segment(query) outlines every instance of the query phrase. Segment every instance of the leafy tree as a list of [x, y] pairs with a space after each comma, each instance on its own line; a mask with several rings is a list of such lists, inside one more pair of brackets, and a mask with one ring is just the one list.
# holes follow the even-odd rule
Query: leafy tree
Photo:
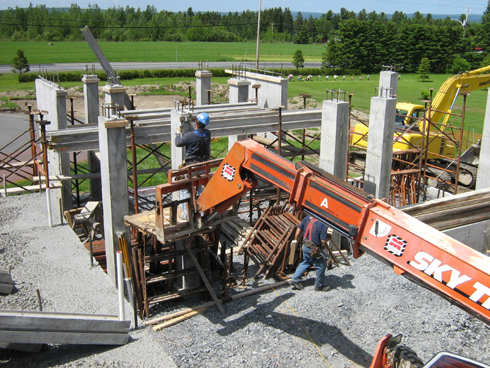
[[298, 49], [293, 56], [293, 65], [297, 68], [295, 69], [303, 68], [304, 66], [304, 61], [305, 61], [301, 50]]
[[469, 71], [471, 68], [470, 63], [463, 58], [459, 56], [456, 56], [453, 61], [450, 71], [453, 74], [457, 74], [460, 72], [465, 71]]
[[419, 73], [419, 78], [421, 78], [423, 82], [424, 81], [429, 78], [430, 70], [430, 62], [428, 58], [422, 58], [418, 69], [417, 72], [418, 75]]
[[308, 27], [306, 23], [304, 23], [299, 32], [298, 35], [295, 40], [295, 43], [300, 44], [308, 44], [309, 42], [310, 33]]
[[14, 57], [12, 61], [12, 72], [22, 74], [23, 70], [24, 72], [28, 72], [30, 71], [30, 67], [28, 63], [28, 61], [24, 54], [23, 50], [19, 48], [17, 51], [17, 56]]

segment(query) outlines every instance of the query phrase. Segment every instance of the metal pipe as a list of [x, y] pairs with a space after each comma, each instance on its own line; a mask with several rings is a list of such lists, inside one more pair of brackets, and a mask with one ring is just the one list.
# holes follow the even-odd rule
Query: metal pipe
[[49, 227], [53, 227], [52, 220], [51, 216], [50, 191], [49, 187], [47, 186], [45, 191], [46, 193], [47, 206], [48, 218], [48, 223]]
[[134, 203], [135, 213], [138, 214], [138, 193], [137, 172], [137, 165], [136, 148], [135, 143], [134, 126], [134, 122], [130, 118], [131, 145], [132, 157], [133, 179], [134, 199]]
[[124, 314], [125, 316], [124, 305], [124, 283], [122, 259], [122, 250], [121, 252], [120, 250], [116, 252], [116, 256], [117, 278], [117, 282], [119, 301], [119, 318], [120, 322], [125, 320]]

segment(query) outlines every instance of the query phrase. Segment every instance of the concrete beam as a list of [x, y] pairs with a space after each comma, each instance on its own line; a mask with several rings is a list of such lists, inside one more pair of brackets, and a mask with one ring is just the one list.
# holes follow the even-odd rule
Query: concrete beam
[[119, 321], [117, 316], [90, 315], [34, 312], [0, 311], [0, 344], [77, 344], [100, 345], [122, 345], [127, 343], [129, 339], [129, 331], [130, 321]]
[[[278, 112], [273, 110], [231, 111], [224, 113], [205, 109], [201, 111], [209, 111], [211, 119], [209, 127], [214, 137], [222, 137], [234, 135], [243, 135], [275, 131], [278, 127]], [[96, 126], [77, 126], [77, 127], [48, 133], [48, 137], [53, 150], [66, 152], [99, 150], [99, 132]], [[172, 138], [170, 120], [153, 120], [138, 121], [137, 125], [134, 130], [137, 144], [153, 144], [170, 142]], [[322, 109], [308, 109], [301, 110], [282, 111], [283, 130], [288, 130], [321, 127]], [[130, 136], [129, 129], [126, 129], [126, 146], [130, 146]]]

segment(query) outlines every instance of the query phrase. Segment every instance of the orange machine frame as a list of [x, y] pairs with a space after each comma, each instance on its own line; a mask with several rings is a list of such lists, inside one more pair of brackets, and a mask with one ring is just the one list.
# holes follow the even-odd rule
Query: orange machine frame
[[356, 259], [366, 252], [392, 266], [395, 272], [435, 292], [490, 325], [490, 262], [485, 256], [444, 234], [380, 200], [375, 199], [328, 173], [321, 173], [301, 164], [295, 164], [265, 148], [253, 140], [244, 140], [236, 143], [225, 158], [199, 198], [198, 205], [201, 212], [212, 209], [221, 214], [256, 184], [256, 178], [266, 181], [290, 194], [290, 201], [299, 209], [305, 209], [339, 231], [353, 239], [353, 255]]

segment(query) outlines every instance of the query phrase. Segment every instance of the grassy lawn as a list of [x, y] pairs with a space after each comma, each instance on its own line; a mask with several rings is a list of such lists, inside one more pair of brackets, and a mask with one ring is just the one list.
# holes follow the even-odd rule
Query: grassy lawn
[[[322, 76], [321, 81], [316, 81], [315, 77], [313, 81], [299, 81], [295, 80], [289, 83], [288, 96], [293, 97], [302, 94], [311, 94], [312, 98], [320, 102], [326, 98], [326, 90], [345, 91], [346, 101], [348, 101], [348, 95], [352, 93], [352, 107], [369, 113], [371, 98], [375, 96], [376, 92], [376, 88], [379, 84], [379, 74], [371, 76], [369, 82], [365, 75], [361, 81], [357, 76], [352, 81], [349, 75], [343, 82], [342, 77], [333, 82], [331, 75], [329, 81], [325, 81], [325, 76]], [[440, 87], [451, 75], [447, 74], [431, 75], [430, 80], [425, 82], [421, 81], [416, 74], [407, 74], [402, 76], [398, 83], [397, 98], [398, 102], [407, 102], [424, 105], [421, 101], [422, 91], [428, 91], [430, 87], [434, 89], [434, 97]], [[466, 101], [465, 130], [471, 133], [475, 132], [476, 140], [482, 133], [488, 91], [484, 89], [471, 92]], [[461, 113], [463, 102], [463, 98], [459, 97], [453, 110], [456, 113]], [[344, 94], [340, 92], [340, 97], [343, 98]]]
[[[100, 47], [109, 61], [114, 62], [178, 62], [219, 61], [237, 61], [247, 60], [255, 62], [256, 43], [250, 42], [223, 43], [217, 42], [186, 42], [182, 43], [174, 42], [99, 42]], [[57, 63], [96, 63], [97, 59], [87, 42], [56, 42], [50, 46], [48, 42], [16, 41], [0, 41], [0, 65], [7, 65], [11, 64], [18, 48], [23, 49], [26, 57], [31, 65]], [[301, 45], [289, 43], [260, 43], [260, 61], [291, 62], [296, 49], [301, 49], [306, 62], [320, 61], [325, 49], [324, 45]]]

